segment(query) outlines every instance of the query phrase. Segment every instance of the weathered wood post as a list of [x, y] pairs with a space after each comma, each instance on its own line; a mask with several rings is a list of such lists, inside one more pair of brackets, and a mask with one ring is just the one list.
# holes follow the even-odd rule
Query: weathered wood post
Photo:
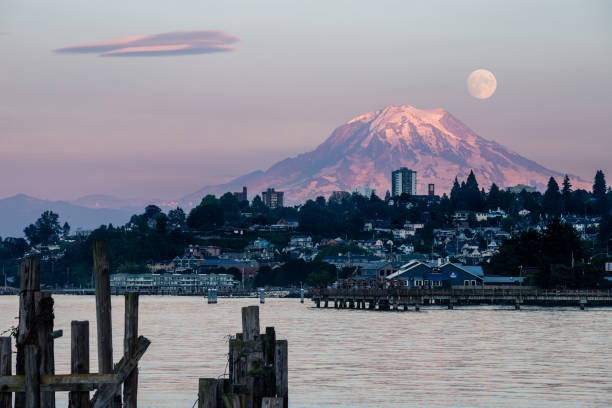
[[244, 341], [254, 340], [256, 336], [259, 336], [260, 332], [259, 312], [259, 308], [255, 306], [242, 307], [242, 316], [243, 338]]
[[[19, 321], [17, 331], [17, 338], [16, 345], [17, 349], [16, 370], [16, 375], [25, 375], [25, 347], [28, 345], [35, 345], [37, 341], [36, 318], [36, 293], [40, 291], [40, 260], [36, 258], [26, 258], [21, 265], [21, 274], [19, 306]], [[26, 406], [26, 397], [24, 392], [15, 393], [15, 408], [23, 408]]]
[[[98, 370], [100, 374], [109, 374], [113, 373], [112, 328], [111, 315], [110, 272], [109, 267], [109, 258], [107, 241], [95, 241], [93, 244], [93, 257], [96, 305], [97, 332], [98, 352]], [[120, 400], [120, 390], [118, 398], [114, 398], [111, 406], [117, 407], [121, 405]]]
[[262, 401], [262, 408], [283, 408], [283, 398], [265, 397]]
[[[300, 288], [300, 303], [304, 303], [304, 289], [302, 288]], [[316, 307], [320, 307], [320, 299], [317, 303], [319, 305]]]
[[[35, 304], [37, 324], [37, 344], [39, 348], [39, 368], [40, 374], [55, 374], [54, 359], [54, 348], [53, 327], [54, 319], [53, 308], [54, 302], [50, 292], [35, 292]], [[55, 408], [55, 393], [51, 391], [42, 392], [41, 399], [41, 408]]]
[[283, 407], [288, 408], [288, 344], [287, 340], [277, 340], [276, 342], [274, 368], [276, 381], [276, 396], [283, 399]]
[[[138, 293], [125, 293], [124, 344], [124, 357], [129, 358], [134, 356], [138, 339], [138, 317], [139, 297]], [[138, 367], [136, 367], [127, 377], [123, 385], [123, 400], [125, 408], [137, 408]]]
[[199, 378], [198, 395], [198, 408], [217, 408], [217, 398], [218, 380], [213, 378]]
[[[89, 341], [89, 321], [71, 321], [71, 374], [88, 374], [90, 370]], [[89, 408], [89, 391], [71, 391], [69, 394], [69, 408]]]
[[37, 345], [29, 344], [24, 347], [24, 353], [25, 357], [24, 361], [25, 371], [24, 385], [25, 395], [25, 408], [40, 408], [40, 398], [41, 400], [40, 385], [39, 358], [39, 349]]
[[[12, 376], [12, 360], [11, 337], [0, 337], [0, 376]], [[0, 393], [0, 408], [12, 408], [12, 394], [8, 392]]]
[[265, 290], [261, 288], [259, 292], [260, 304], [264, 304], [265, 302]]

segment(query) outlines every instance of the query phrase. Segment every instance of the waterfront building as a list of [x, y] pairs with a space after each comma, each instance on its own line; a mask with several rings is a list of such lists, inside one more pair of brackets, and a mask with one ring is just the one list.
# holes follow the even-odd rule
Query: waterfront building
[[198, 293], [207, 288], [232, 288], [238, 286], [238, 282], [236, 282], [231, 274], [209, 274], [187, 273], [154, 273], [134, 274], [118, 273], [110, 275], [110, 281], [111, 289], [151, 293], [169, 292], [176, 293]]
[[279, 208], [284, 206], [284, 192], [277, 191], [273, 188], [268, 188], [267, 191], [262, 192], [262, 199], [264, 204], [268, 207], [272, 209]]
[[387, 276], [386, 279], [391, 280], [398, 279], [406, 282], [406, 286], [413, 287], [441, 287], [464, 286], [473, 287], [478, 286], [482, 286], [484, 281], [484, 274], [481, 266], [469, 266], [453, 263], [430, 263], [414, 260], [404, 265], [395, 272]]
[[399, 196], [405, 193], [409, 195], [417, 195], [417, 172], [404, 167], [399, 169], [392, 172], [391, 180], [392, 190], [392, 196], [395, 197]]

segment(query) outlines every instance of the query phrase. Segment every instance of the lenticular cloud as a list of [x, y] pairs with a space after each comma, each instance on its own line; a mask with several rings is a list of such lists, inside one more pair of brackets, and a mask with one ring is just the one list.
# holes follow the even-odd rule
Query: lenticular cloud
[[220, 30], [198, 30], [196, 31], [177, 31], [165, 33], [119, 38], [100, 42], [79, 44], [54, 50], [59, 53], [95, 53], [105, 57], [132, 56], [156, 56], [202, 54], [231, 51], [235, 49], [228, 44], [236, 43], [240, 38]]

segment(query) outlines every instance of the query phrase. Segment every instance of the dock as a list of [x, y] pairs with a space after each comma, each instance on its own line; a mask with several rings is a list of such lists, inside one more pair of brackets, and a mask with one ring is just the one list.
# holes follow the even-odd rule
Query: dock
[[583, 310], [588, 306], [612, 306], [612, 291], [594, 290], [544, 290], [535, 288], [507, 287], [488, 287], [456, 287], [449, 289], [397, 288], [389, 289], [379, 288], [311, 289], [311, 298], [317, 308], [322, 308], [332, 307], [338, 309], [382, 310], [408, 310], [412, 308], [417, 310], [426, 305], [443, 305], [451, 309], [459, 305], [513, 305], [517, 310], [522, 305], [555, 306], [576, 306]]

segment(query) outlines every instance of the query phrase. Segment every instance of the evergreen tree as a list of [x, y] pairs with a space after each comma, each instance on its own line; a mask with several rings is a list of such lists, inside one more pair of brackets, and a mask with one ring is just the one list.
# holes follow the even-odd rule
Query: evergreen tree
[[256, 195], [253, 199], [251, 205], [253, 212], [258, 213], [265, 212], [267, 209], [260, 195]]
[[542, 204], [542, 208], [545, 214], [556, 217], [560, 216], [561, 210], [562, 199], [559, 187], [556, 181], [553, 177], [549, 178], [547, 189], [543, 197]]
[[611, 204], [606, 195], [606, 183], [604, 174], [602, 170], [598, 170], [595, 177], [593, 188], [593, 196], [596, 200], [595, 208], [597, 213], [603, 215], [609, 214], [610, 210]]
[[30, 225], [24, 229], [24, 233], [30, 242], [31, 245], [35, 245], [42, 244], [47, 245], [57, 240], [57, 239], [62, 231], [59, 221], [59, 215], [51, 211], [44, 211], [35, 223]]
[[454, 181], [453, 186], [450, 193], [450, 200], [453, 206], [453, 207], [457, 208], [458, 205], [461, 200], [461, 188], [458, 181], [457, 176]]
[[572, 192], [570, 180], [567, 174], [566, 174], [563, 181], [562, 188], [562, 197], [563, 209], [564, 213], [568, 213], [572, 212], [573, 208], [572, 201]]
[[498, 186], [494, 183], [490, 187], [489, 193], [486, 200], [486, 207], [489, 209], [494, 210], [502, 207], [502, 195]]
[[484, 201], [475, 176], [471, 170], [463, 189], [463, 195], [467, 205], [467, 209], [473, 211], [481, 211], [484, 206]]
[[168, 221], [173, 229], [177, 229], [181, 228], [185, 226], [186, 219], [186, 215], [183, 209], [179, 207], [176, 207], [178, 208], [169, 211], [168, 214]]
[[67, 223], [69, 222], [65, 222], [62, 227], [62, 234], [64, 237], [68, 237], [70, 233], [70, 225]]
[[606, 185], [605, 176], [602, 170], [598, 170], [596, 173], [594, 180], [593, 190], [593, 194], [594, 198], [598, 199], [605, 198], [606, 192]]

